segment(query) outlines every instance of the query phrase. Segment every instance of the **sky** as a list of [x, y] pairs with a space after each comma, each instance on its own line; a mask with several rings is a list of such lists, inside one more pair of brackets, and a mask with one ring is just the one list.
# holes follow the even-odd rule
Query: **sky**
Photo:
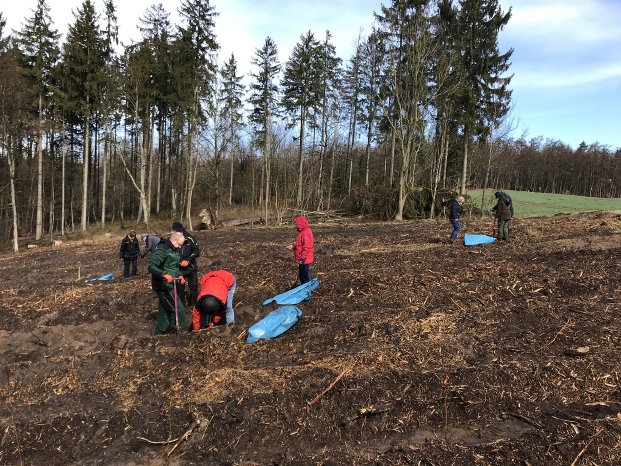
[[[575, 149], [583, 141], [589, 144], [599, 143], [613, 150], [621, 147], [621, 0], [499, 0], [503, 11], [512, 10], [512, 18], [500, 35], [499, 44], [500, 53], [513, 48], [510, 71], [512, 75], [512, 109], [507, 123], [512, 137], [561, 141]], [[219, 14], [215, 21], [215, 34], [221, 47], [220, 58], [224, 62], [234, 52], [240, 75], [251, 71], [250, 59], [269, 35], [279, 47], [280, 62], [284, 64], [301, 35], [310, 30], [321, 40], [329, 29], [338, 54], [345, 61], [352, 55], [357, 38], [370, 32], [373, 24], [373, 12], [379, 12], [382, 3], [389, 4], [389, 0], [211, 0], [211, 4]], [[128, 44], [139, 39], [138, 20], [149, 6], [161, 2], [174, 24], [179, 22], [177, 10], [181, 0], [116, 0], [121, 42]], [[20, 30], [26, 18], [30, 18], [38, 0], [0, 0], [0, 9], [7, 21], [8, 30]], [[63, 35], [75, 20], [73, 13], [82, 4], [81, 0], [47, 0], [54, 25]], [[93, 0], [98, 11], [103, 13], [103, 0]]]

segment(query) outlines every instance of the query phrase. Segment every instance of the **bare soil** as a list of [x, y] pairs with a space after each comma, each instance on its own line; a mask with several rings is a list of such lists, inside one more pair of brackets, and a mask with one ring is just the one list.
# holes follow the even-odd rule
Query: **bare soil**
[[[295, 238], [294, 227], [222, 229], [195, 233], [204, 252], [199, 261], [200, 272], [225, 267], [238, 277], [235, 326], [169, 336], [152, 336], [157, 306], [144, 259], [139, 263], [139, 277], [123, 280], [118, 252], [120, 241], [76, 244], [0, 255], [3, 279], [0, 283], [0, 464], [151, 465], [365, 465], [369, 464], [474, 465], [612, 465], [621, 464], [621, 215], [609, 213], [589, 213], [514, 221], [511, 241], [473, 247], [443, 244], [451, 228], [446, 220], [405, 223], [313, 223], [317, 251], [313, 274], [322, 280], [311, 301], [298, 305], [304, 314], [296, 326], [275, 340], [245, 343], [246, 328], [275, 308], [260, 303], [294, 284], [298, 271], [285, 245]], [[466, 221], [466, 232], [490, 234], [491, 222]], [[112, 281], [84, 281], [114, 272]]]

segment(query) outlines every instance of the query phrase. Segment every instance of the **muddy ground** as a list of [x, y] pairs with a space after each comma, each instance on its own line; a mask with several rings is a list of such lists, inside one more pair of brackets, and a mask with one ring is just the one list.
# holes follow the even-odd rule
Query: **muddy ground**
[[[476, 247], [442, 244], [450, 229], [447, 220], [404, 223], [313, 222], [317, 259], [312, 272], [322, 280], [311, 301], [299, 305], [304, 315], [292, 329], [275, 340], [246, 344], [245, 329], [275, 307], [261, 305], [262, 301], [293, 285], [297, 270], [285, 245], [295, 238], [294, 227], [221, 229], [196, 234], [203, 251], [199, 264], [202, 271], [225, 267], [238, 277], [235, 327], [168, 336], [152, 336], [157, 306], [144, 259], [139, 262], [139, 277], [123, 280], [118, 252], [120, 239], [1, 254], [0, 311], [0, 464], [151, 465], [313, 465], [421, 464], [620, 465], [621, 459], [621, 216], [608, 212], [514, 221], [511, 241]], [[489, 233], [490, 221], [467, 221], [467, 233]], [[113, 281], [84, 281], [114, 272]]]

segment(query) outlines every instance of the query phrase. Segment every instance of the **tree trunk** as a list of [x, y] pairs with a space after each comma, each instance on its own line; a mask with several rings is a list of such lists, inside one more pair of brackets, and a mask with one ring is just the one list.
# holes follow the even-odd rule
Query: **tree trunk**
[[66, 162], [65, 132], [64, 125], [61, 131], [61, 156], [62, 160], [61, 177], [62, 178], [61, 183], [61, 236], [64, 237], [65, 233], [65, 224], [66, 220], [65, 207], [66, 201], [65, 196], [66, 188], [65, 190], [66, 178], [65, 170]]
[[303, 160], [304, 156], [303, 152], [305, 132], [306, 114], [306, 107], [301, 107], [301, 111], [299, 141], [298, 180], [298, 186], [297, 193], [296, 204], [298, 208], [302, 206], [303, 184]]
[[465, 196], [466, 190], [468, 159], [469, 135], [467, 128], [464, 132], [464, 152], [462, 172], [461, 181], [460, 194]]
[[228, 206], [232, 205], [233, 188], [234, 184], [234, 163], [235, 153], [238, 147], [236, 142], [233, 146], [231, 152], [231, 163], [230, 172], [229, 187]]
[[271, 180], [271, 151], [272, 145], [271, 122], [271, 118], [268, 114], [267, 121], [265, 138], [264, 154], [265, 176], [265, 186], [264, 209], [265, 224], [268, 225], [269, 215], [270, 192], [271, 186], [270, 187]]
[[38, 121], [37, 144], [38, 159], [37, 166], [37, 200], [36, 219], [35, 240], [40, 240], [43, 232], [43, 150], [42, 143], [43, 145], [42, 125], [43, 116], [42, 103], [42, 95], [39, 93], [38, 104]]
[[[10, 187], [12, 222], [13, 252], [19, 252], [18, 235], [18, 227], [17, 208], [15, 182], [15, 161], [12, 150], [12, 145], [10, 137], [8, 137], [6, 143], [6, 150], [9, 169]], [[6, 128], [3, 128], [3, 135], [6, 135]]]
[[104, 128], [104, 150], [102, 158], [102, 184], [101, 207], [101, 226], [102, 230], [105, 226], [106, 206], [107, 171], [107, 162], [109, 158], [110, 146], [110, 135], [109, 122], [107, 117]]
[[[83, 165], [82, 201], [81, 220], [81, 228], [82, 232], [87, 232], [88, 196], [89, 195], [88, 188], [88, 180], [90, 156], [90, 113], [88, 110], [85, 115], [84, 128], [84, 142]], [[87, 98], [87, 105], [89, 105], [88, 100]]]

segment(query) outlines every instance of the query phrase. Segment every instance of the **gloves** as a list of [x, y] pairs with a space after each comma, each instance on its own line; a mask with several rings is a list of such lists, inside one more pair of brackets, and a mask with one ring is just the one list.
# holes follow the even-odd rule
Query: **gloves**
[[189, 264], [190, 263], [186, 260], [182, 260], [180, 263], [180, 267], [184, 268], [188, 266]]
[[186, 282], [186, 281], [184, 277], [179, 275], [178, 280], [183, 286]]
[[165, 274], [161, 277], [164, 279], [165, 279], [168, 284], [172, 284], [173, 282], [173, 277], [169, 274]]

